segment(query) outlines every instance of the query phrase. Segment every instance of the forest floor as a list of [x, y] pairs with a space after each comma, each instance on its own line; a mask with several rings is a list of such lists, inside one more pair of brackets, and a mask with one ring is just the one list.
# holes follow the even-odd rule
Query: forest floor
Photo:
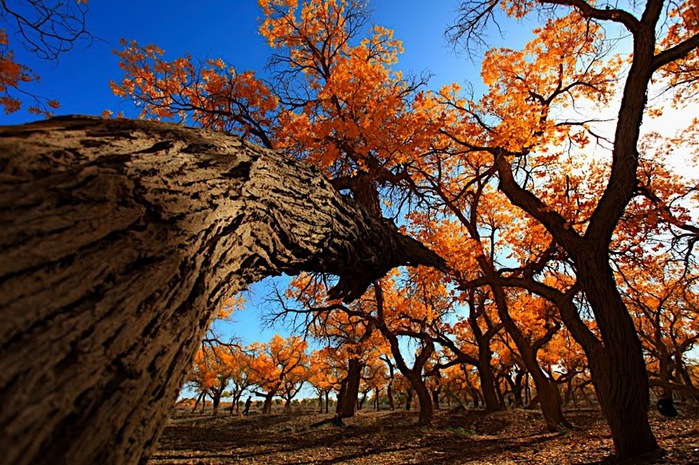
[[[175, 410], [148, 465], [298, 464], [346, 464], [361, 465], [398, 464], [543, 464], [570, 465], [613, 464], [613, 446], [608, 428], [595, 408], [566, 411], [567, 417], [576, 426], [575, 430], [557, 433], [546, 432], [539, 411], [515, 409], [489, 414], [477, 410], [455, 411], [440, 410], [436, 412], [433, 426], [425, 428], [417, 427], [417, 413], [402, 411], [360, 411], [355, 417], [345, 420], [345, 427], [338, 427], [327, 424], [316, 427], [310, 426], [331, 415], [304, 413], [261, 415], [255, 412], [245, 417], [222, 412], [217, 417]], [[663, 418], [655, 410], [651, 414], [652, 427], [664, 452], [663, 457], [641, 463], [682, 465], [699, 464], [699, 407], [684, 405], [678, 408], [682, 414], [677, 418]]]

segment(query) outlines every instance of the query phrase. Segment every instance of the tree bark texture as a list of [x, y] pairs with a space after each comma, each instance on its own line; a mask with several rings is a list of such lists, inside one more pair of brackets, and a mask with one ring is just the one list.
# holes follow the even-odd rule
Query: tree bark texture
[[314, 167], [244, 142], [233, 136], [163, 123], [76, 117], [64, 117], [21, 126], [0, 128], [0, 220], [3, 226], [0, 241], [0, 389], [0, 449], [6, 464], [134, 464], [145, 460], [153, 446], [192, 362], [192, 358], [216, 310], [246, 285], [267, 276], [305, 271], [334, 273], [341, 277], [332, 295], [350, 301], [393, 266], [422, 263], [443, 268], [443, 262], [417, 242], [400, 234], [390, 222], [375, 218], [339, 194]]

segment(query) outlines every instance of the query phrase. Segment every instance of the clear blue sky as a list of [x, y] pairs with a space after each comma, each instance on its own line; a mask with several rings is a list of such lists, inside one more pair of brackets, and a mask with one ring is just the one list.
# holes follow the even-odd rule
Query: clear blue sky
[[[95, 40], [79, 42], [74, 50], [61, 56], [58, 63], [41, 61], [21, 48], [13, 47], [17, 61], [31, 67], [41, 78], [40, 85], [28, 87], [35, 94], [58, 100], [62, 104], [57, 114], [86, 114], [97, 115], [106, 109], [132, 117], [138, 114], [131, 102], [111, 95], [109, 80], [119, 81], [122, 77], [117, 58], [111, 51], [118, 48], [120, 38], [136, 40], [141, 45], [153, 43], [165, 50], [167, 59], [173, 59], [187, 53], [199, 58], [221, 58], [241, 70], [252, 69], [262, 72], [271, 52], [264, 38], [257, 33], [261, 12], [255, 0], [89, 0], [87, 28]], [[417, 0], [372, 0], [370, 5], [373, 23], [394, 29], [396, 38], [402, 40], [405, 52], [396, 68], [406, 72], [419, 73], [426, 70], [434, 75], [429, 87], [436, 88], [452, 82], [480, 82], [479, 65], [462, 56], [457, 56], [444, 37], [445, 28], [454, 21], [458, 0], [435, 0], [428, 2]], [[233, 324], [221, 324], [218, 329], [226, 337], [235, 333], [245, 344], [257, 340], [269, 340], [275, 331], [263, 331], [259, 324], [260, 309], [271, 285], [268, 280], [251, 288], [249, 309], [234, 316]], [[534, 24], [511, 24], [504, 39], [492, 34], [492, 45], [521, 46]], [[0, 124], [17, 124], [35, 120], [36, 116], [21, 111], [10, 115], [0, 114]], [[9, 36], [11, 45], [18, 38]]]

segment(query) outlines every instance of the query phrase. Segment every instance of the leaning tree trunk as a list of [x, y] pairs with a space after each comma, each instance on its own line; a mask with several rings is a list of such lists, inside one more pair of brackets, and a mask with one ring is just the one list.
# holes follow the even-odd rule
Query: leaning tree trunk
[[70, 116], [22, 126], [0, 128], [0, 221], [4, 227], [0, 242], [0, 399], [0, 449], [7, 464], [134, 464], [148, 457], [213, 315], [233, 294], [262, 277], [304, 271], [337, 273], [341, 278], [332, 296], [350, 301], [390, 268], [403, 264], [425, 264], [443, 267], [443, 262], [415, 241], [399, 234], [390, 222], [374, 218], [336, 192], [315, 168], [224, 134], [161, 123]]
[[510, 315], [503, 287], [496, 284], [490, 286], [494, 296], [498, 313], [506, 331], [510, 335], [522, 358], [523, 363], [529, 373], [531, 373], [537, 390], [537, 395], [540, 401], [542, 413], [548, 429], [554, 431], [564, 427], [572, 427], [563, 414], [561, 399], [558, 388], [548, 376], [542, 370], [537, 359], [537, 348], [526, 338]]

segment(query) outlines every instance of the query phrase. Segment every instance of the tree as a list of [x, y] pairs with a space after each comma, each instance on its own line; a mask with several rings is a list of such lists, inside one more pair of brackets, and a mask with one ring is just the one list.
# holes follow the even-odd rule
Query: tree
[[673, 388], [683, 390], [699, 394], [687, 374], [687, 354], [699, 341], [699, 308], [697, 300], [696, 283], [697, 277], [696, 273], [686, 269], [683, 263], [679, 264], [661, 255], [647, 262], [644, 267], [620, 271], [623, 281], [621, 286], [625, 291], [624, 297], [633, 316], [643, 345], [650, 359], [647, 365], [651, 376], [651, 383], [660, 386], [663, 398], [673, 399]]
[[213, 408], [213, 414], [217, 416], [221, 398], [232, 376], [233, 369], [232, 362], [232, 355], [223, 348], [212, 345], [203, 345], [195, 354], [193, 368], [187, 379], [189, 383], [195, 387], [201, 394], [202, 399], [206, 395], [212, 398]]
[[358, 0], [308, 0], [302, 1], [262, 0], [260, 4], [264, 14], [260, 32], [275, 52], [270, 64], [273, 76], [272, 82], [264, 83], [251, 72], [239, 72], [219, 59], [200, 63], [188, 56], [169, 61], [163, 60], [163, 51], [154, 45], [140, 46], [134, 42], [125, 42], [123, 51], [117, 52], [126, 75], [121, 82], [111, 84], [116, 95], [133, 98], [142, 107], [142, 117], [183, 120], [189, 118], [206, 127], [224, 128], [313, 163], [329, 176], [337, 189], [349, 191], [356, 201], [377, 216], [381, 215], [379, 188], [389, 182], [407, 181], [404, 172], [408, 154], [413, 151], [413, 137], [423, 129], [406, 119], [410, 109], [410, 98], [424, 83], [424, 79], [407, 79], [390, 69], [403, 49], [401, 43], [392, 37], [392, 31], [378, 26], [368, 28], [369, 16], [365, 2]]
[[312, 352], [310, 358], [310, 371], [309, 382], [315, 389], [318, 395], [319, 407], [319, 413], [329, 413], [329, 395], [334, 390], [339, 390], [341, 380], [343, 376], [341, 365], [345, 358], [340, 355], [330, 346], [325, 347]]
[[[576, 311], [561, 311], [562, 320], [588, 355], [594, 384], [605, 416], [611, 429], [617, 455], [623, 459], [656, 452], [658, 446], [648, 423], [648, 382], [640, 342], [627, 308], [619, 292], [609, 260], [610, 245], [620, 220], [638, 185], [639, 139], [651, 80], [654, 76], [666, 80], [668, 92], [688, 96], [696, 92], [698, 35], [694, 1], [672, 2], [649, 0], [640, 4], [629, 2], [627, 10], [620, 5], [601, 8], [582, 0], [541, 0], [533, 3], [515, 0], [499, 2], [462, 2], [461, 15], [453, 32], [457, 38], [475, 39], [499, 5], [510, 15], [520, 17], [534, 10], [549, 12], [553, 16], [537, 31], [537, 38], [522, 51], [493, 50], [486, 57], [483, 74], [490, 89], [479, 105], [466, 104], [461, 107], [468, 127], [479, 131], [453, 135], [465, 149], [490, 154], [498, 176], [498, 186], [511, 202], [544, 226], [554, 240], [569, 256], [575, 271], [576, 280], [597, 322], [600, 336], [588, 330]], [[608, 102], [617, 79], [621, 85], [615, 131], [611, 145], [611, 166], [600, 196], [592, 199], [591, 214], [582, 225], [562, 211], [555, 198], [544, 194], [546, 187], [553, 187], [544, 181], [526, 183], [528, 168], [559, 156], [546, 150], [548, 145], [563, 142], [569, 138], [583, 143], [597, 135], [589, 129], [591, 121], [557, 118], [554, 109], [569, 105], [580, 99]], [[603, 62], [604, 44], [602, 22], [625, 29], [631, 39], [632, 55], [628, 56], [629, 66], [623, 75], [616, 60]], [[559, 189], [558, 199], [568, 194]]]
[[492, 412], [500, 409], [500, 404], [497, 398], [493, 370], [491, 363], [493, 356], [491, 341], [502, 328], [502, 324], [494, 319], [490, 314], [492, 305], [488, 305], [487, 292], [477, 292], [477, 289], [469, 289], [466, 293], [466, 301], [469, 313], [467, 319], [461, 319], [448, 327], [446, 332], [441, 332], [436, 335], [435, 341], [448, 349], [448, 353], [453, 354], [453, 358], [449, 357], [448, 361], [438, 365], [439, 370], [463, 364], [468, 364], [477, 368], [482, 393], [486, 411]]
[[250, 356], [245, 352], [243, 348], [237, 345], [227, 345], [226, 350], [230, 357], [228, 362], [230, 370], [230, 382], [229, 389], [232, 402], [230, 411], [232, 415], [234, 410], [239, 413], [240, 402], [243, 394], [252, 384], [249, 375]]
[[305, 352], [307, 347], [306, 341], [296, 335], [285, 339], [276, 334], [268, 343], [253, 343], [248, 349], [251, 358], [248, 375], [252, 384], [259, 388], [252, 392], [258, 396], [264, 398], [262, 413], [267, 414], [271, 413], [272, 399], [279, 394], [285, 399], [284, 411], [288, 411], [291, 401], [308, 377], [308, 357]]
[[349, 301], [360, 295], [367, 286], [395, 265], [424, 263], [442, 267], [442, 261], [416, 241], [398, 233], [389, 221], [376, 219], [336, 192], [316, 169], [226, 135], [163, 123], [71, 117], [0, 129], [0, 155], [4, 178], [0, 192], [0, 216], [4, 225], [0, 266], [1, 345], [0, 388], [3, 394], [0, 446], [7, 461], [17, 464], [66, 463], [136, 463], [151, 450], [209, 323], [224, 301], [251, 282], [269, 275], [307, 271], [336, 273], [341, 277], [330, 294]]

